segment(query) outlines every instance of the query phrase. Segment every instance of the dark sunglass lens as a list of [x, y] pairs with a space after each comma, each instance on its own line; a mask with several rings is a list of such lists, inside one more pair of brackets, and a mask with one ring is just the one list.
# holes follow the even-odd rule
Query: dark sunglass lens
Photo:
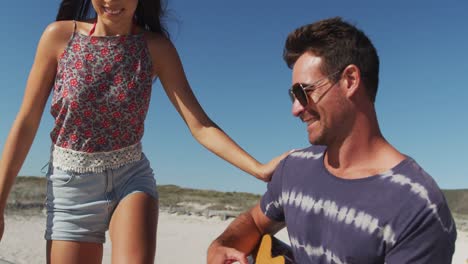
[[291, 102], [294, 103], [295, 99], [294, 93], [293, 93], [292, 89], [289, 89], [288, 92]]
[[299, 102], [302, 106], [306, 106], [308, 102], [307, 101], [307, 96], [304, 90], [300, 84], [294, 84], [292, 88], [292, 92], [294, 95], [294, 96]]

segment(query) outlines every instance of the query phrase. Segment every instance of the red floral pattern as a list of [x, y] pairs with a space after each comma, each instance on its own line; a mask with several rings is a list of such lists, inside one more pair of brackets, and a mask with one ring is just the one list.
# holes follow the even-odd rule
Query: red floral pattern
[[130, 146], [139, 142], [143, 136], [145, 119], [149, 104], [152, 83], [151, 76], [151, 60], [143, 34], [120, 37], [92, 37], [75, 33], [69, 45], [62, 54], [59, 62], [50, 112], [55, 119], [55, 126], [50, 134], [54, 144], [60, 147], [89, 153], [111, 151]]

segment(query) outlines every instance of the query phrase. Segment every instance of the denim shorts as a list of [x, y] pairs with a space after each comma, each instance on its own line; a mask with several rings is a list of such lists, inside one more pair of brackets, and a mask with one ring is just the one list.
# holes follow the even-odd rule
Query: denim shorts
[[108, 169], [100, 173], [83, 173], [65, 172], [50, 165], [47, 175], [47, 194], [46, 198], [47, 222], [45, 234], [45, 240], [60, 240], [86, 242], [105, 243], [105, 233], [108, 229], [111, 217], [118, 203], [128, 195], [137, 192], [143, 192], [158, 200], [154, 174], [146, 157], [142, 154], [142, 159], [125, 165], [116, 169]]

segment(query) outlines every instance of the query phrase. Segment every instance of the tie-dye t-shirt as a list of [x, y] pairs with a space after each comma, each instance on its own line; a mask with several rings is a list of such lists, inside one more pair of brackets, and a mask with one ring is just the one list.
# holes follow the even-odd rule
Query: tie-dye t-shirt
[[456, 237], [456, 228], [443, 194], [433, 179], [412, 159], [408, 157], [392, 169], [382, 174], [355, 180], [345, 180], [330, 174], [323, 165], [324, 146], [312, 146], [303, 150], [292, 153], [279, 165], [261, 201], [261, 209], [270, 219], [286, 223], [294, 257], [297, 263], [334, 263], [339, 264], [392, 263], [451, 263]]

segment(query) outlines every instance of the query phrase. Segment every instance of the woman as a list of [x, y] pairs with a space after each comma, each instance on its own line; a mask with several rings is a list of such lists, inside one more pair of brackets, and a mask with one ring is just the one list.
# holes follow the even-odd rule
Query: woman
[[[45, 235], [47, 242], [47, 263], [101, 263], [105, 231], [109, 230], [112, 243], [112, 263], [154, 263], [158, 210], [158, 198], [152, 170], [142, 151], [141, 142], [153, 78], [159, 78], [170, 100], [188, 126], [192, 134], [203, 146], [232, 164], [262, 180], [268, 181], [275, 167], [286, 153], [265, 164], [261, 164], [244, 151], [210, 120], [197, 101], [187, 81], [177, 53], [160, 21], [163, 14], [160, 1], [144, 0], [103, 0], [81, 1], [62, 1], [56, 20], [44, 32], [38, 45], [36, 57], [29, 76], [23, 103], [7, 140], [0, 165], [0, 238], [4, 231], [3, 214], [8, 194], [33, 141], [48, 97], [53, 86], [51, 112], [56, 121], [51, 134], [52, 141], [51, 158], [47, 175], [48, 181], [46, 206], [47, 210], [47, 225]], [[95, 19], [85, 20], [91, 3], [97, 14]]]

